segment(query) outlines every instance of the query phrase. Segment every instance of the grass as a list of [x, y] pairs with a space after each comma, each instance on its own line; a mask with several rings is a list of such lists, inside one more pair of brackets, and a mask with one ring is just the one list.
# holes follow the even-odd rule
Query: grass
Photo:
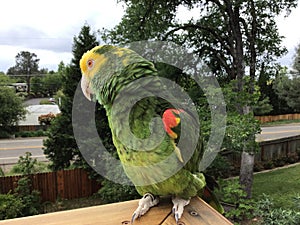
[[253, 193], [253, 197], [258, 200], [262, 194], [266, 194], [271, 197], [274, 201], [275, 207], [280, 207], [286, 209], [291, 209], [294, 207], [293, 198], [300, 194], [300, 164], [287, 168], [280, 169], [269, 172], [257, 174], [254, 176]]
[[282, 125], [294, 123], [300, 123], [300, 119], [295, 119], [297, 120], [282, 120], [270, 122], [264, 123], [261, 124], [262, 127], [271, 126]]

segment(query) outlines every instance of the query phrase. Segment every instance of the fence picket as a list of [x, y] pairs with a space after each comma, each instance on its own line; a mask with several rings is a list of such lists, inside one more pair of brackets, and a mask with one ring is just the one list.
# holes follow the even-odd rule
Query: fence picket
[[[95, 180], [89, 179], [88, 173], [82, 169], [75, 169], [73, 170], [63, 170], [54, 172], [42, 173], [35, 174], [30, 176], [32, 183], [32, 189], [37, 190], [41, 193], [42, 202], [48, 201], [55, 202], [59, 196], [61, 199], [71, 199], [91, 196], [93, 194], [102, 186]], [[9, 176], [7, 177], [0, 177], [0, 194], [6, 194], [14, 191], [17, 186], [18, 180], [24, 176]]]
[[282, 115], [276, 115], [260, 116], [256, 116], [254, 117], [262, 123], [272, 122], [276, 121], [285, 120], [296, 120], [300, 119], [300, 114], [286, 114]]

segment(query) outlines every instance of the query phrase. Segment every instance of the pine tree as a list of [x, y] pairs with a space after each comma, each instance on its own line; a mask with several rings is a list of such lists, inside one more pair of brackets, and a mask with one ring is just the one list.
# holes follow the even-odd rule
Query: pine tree
[[300, 45], [299, 43], [297, 50], [296, 48], [296, 53], [294, 57], [293, 68], [299, 77], [300, 73]]
[[45, 147], [44, 152], [52, 163], [52, 169], [56, 170], [63, 169], [70, 166], [71, 162], [75, 162], [77, 160], [81, 160], [80, 154], [77, 145], [76, 141], [74, 137], [72, 123], [72, 114], [73, 100], [74, 96], [77, 86], [80, 81], [81, 77], [81, 73], [79, 65], [79, 62], [83, 53], [90, 49], [99, 44], [89, 25], [85, 24], [82, 28], [78, 36], [79, 37], [74, 37], [74, 41], [72, 50], [73, 54], [73, 58], [71, 61], [70, 65], [67, 66], [65, 72], [63, 76], [62, 86], [63, 96], [61, 100], [61, 105], [60, 107], [61, 113], [54, 121], [49, 131], [48, 138], [45, 140], [44, 145]]

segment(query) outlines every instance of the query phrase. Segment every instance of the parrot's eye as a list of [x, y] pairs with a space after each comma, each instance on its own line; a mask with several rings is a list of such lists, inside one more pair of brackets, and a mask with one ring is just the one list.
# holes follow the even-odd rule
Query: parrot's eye
[[87, 61], [87, 63], [88, 69], [92, 69], [94, 65], [94, 60], [90, 59]]

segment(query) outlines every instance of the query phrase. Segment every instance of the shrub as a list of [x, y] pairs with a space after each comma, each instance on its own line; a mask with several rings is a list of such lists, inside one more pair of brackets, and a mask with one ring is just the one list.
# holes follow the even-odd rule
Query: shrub
[[46, 99], [42, 99], [40, 102], [40, 105], [53, 105], [53, 102], [49, 101], [51, 100]]
[[22, 200], [14, 195], [9, 193], [10, 194], [0, 194], [0, 220], [15, 218], [23, 215], [22, 212], [22, 211], [24, 207]]
[[140, 196], [137, 192], [134, 186], [129, 186], [125, 185], [117, 184], [113, 182], [108, 180], [104, 180], [102, 183], [103, 187], [98, 191], [98, 193], [103, 203], [108, 203], [117, 202], [135, 199], [138, 198], [140, 198]]
[[220, 196], [221, 201], [233, 206], [233, 208], [225, 212], [225, 217], [226, 217], [236, 222], [239, 222], [253, 217], [253, 212], [255, 208], [255, 205], [253, 200], [249, 199], [246, 198], [247, 194], [242, 188], [238, 181], [236, 180], [227, 180], [225, 181], [221, 181], [220, 184], [221, 186], [220, 191], [217, 192], [217, 195]]
[[31, 185], [32, 187], [31, 181], [29, 177], [22, 177], [18, 182], [18, 186], [15, 190], [15, 195], [20, 199], [23, 204], [22, 213], [22, 215], [27, 216], [38, 214], [41, 209], [41, 207], [40, 192], [39, 192], [35, 190], [31, 190]]
[[47, 113], [49, 114], [40, 115], [38, 118], [39, 123], [42, 125], [50, 125], [53, 120], [56, 116], [56, 115], [52, 113]]
[[[295, 210], [284, 209], [280, 208], [274, 208], [274, 204], [272, 199], [268, 196], [266, 195], [262, 195], [262, 199], [257, 203], [257, 206], [255, 212], [256, 215], [262, 218], [262, 220], [261, 225], [293, 225], [300, 224], [300, 212], [298, 207], [298, 212], [295, 208]], [[299, 194], [296, 198], [297, 205], [298, 203], [299, 205], [300, 199]]]
[[1, 167], [0, 168], [0, 177], [6, 176], [5, 175], [5, 174]]
[[219, 178], [224, 178], [228, 177], [232, 175], [232, 171], [234, 170], [234, 166], [232, 165], [231, 164], [227, 158], [218, 154], [214, 161], [213, 162], [207, 169], [206, 173], [214, 177]]
[[47, 131], [39, 130], [35, 131], [22, 131], [15, 133], [15, 137], [38, 137], [45, 136], [47, 135]]

